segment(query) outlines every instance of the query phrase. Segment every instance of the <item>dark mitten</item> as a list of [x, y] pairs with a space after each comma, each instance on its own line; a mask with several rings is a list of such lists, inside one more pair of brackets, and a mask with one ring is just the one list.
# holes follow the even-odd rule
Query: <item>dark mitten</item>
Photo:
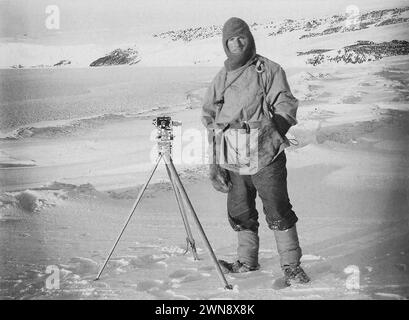
[[224, 193], [228, 193], [230, 190], [232, 186], [229, 175], [228, 171], [217, 164], [210, 164], [209, 167], [209, 177], [211, 181], [213, 186], [216, 190]]
[[279, 132], [284, 137], [289, 130], [291, 126], [285, 118], [277, 114], [274, 115], [274, 120], [276, 125]]

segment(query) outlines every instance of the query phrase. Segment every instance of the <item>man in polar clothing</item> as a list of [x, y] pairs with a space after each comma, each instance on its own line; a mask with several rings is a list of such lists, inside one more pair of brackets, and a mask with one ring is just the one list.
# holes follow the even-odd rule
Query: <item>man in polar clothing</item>
[[262, 201], [265, 217], [269, 227], [274, 233], [282, 269], [284, 273], [286, 284], [309, 282], [309, 278], [300, 266], [301, 251], [296, 228], [297, 217], [293, 210], [288, 196], [287, 187], [286, 157], [284, 149], [290, 145], [285, 135], [291, 126], [297, 123], [296, 116], [298, 101], [291, 93], [284, 71], [280, 65], [257, 54], [254, 38], [246, 22], [238, 18], [232, 17], [224, 24], [222, 37], [223, 47], [227, 57], [222, 68], [214, 78], [206, 94], [202, 109], [202, 122], [207, 129], [210, 154], [210, 179], [216, 190], [227, 193], [227, 206], [228, 220], [238, 236], [238, 259], [233, 262], [218, 260], [224, 272], [247, 272], [259, 269], [258, 259], [259, 243], [258, 229], [259, 225], [255, 201], [257, 192]]

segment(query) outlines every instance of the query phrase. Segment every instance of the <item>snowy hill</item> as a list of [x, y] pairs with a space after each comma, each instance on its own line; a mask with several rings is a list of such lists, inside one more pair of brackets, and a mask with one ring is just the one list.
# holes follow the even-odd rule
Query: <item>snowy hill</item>
[[[282, 21], [259, 24], [255, 22], [250, 24], [251, 31], [258, 33], [262, 30], [269, 30], [267, 36], [275, 36], [295, 31], [309, 32], [300, 36], [299, 39], [315, 37], [340, 32], [350, 32], [367, 28], [371, 26], [378, 27], [393, 24], [404, 23], [409, 21], [409, 6], [407, 7], [370, 11], [360, 16], [351, 14], [343, 14], [327, 17], [308, 19], [286, 19]], [[183, 29], [184, 30], [169, 31], [158, 34], [154, 34], [154, 37], [158, 37], [164, 39], [170, 39], [173, 41], [182, 41], [187, 42], [220, 36], [222, 32], [222, 26], [218, 26], [212, 25], [212, 26]]]
[[[221, 25], [209, 25], [176, 30], [170, 30], [152, 35], [139, 40], [136, 44], [121, 44], [101, 46], [92, 45], [70, 46], [48, 46], [20, 43], [6, 43], [0, 44], [0, 66], [17, 68], [34, 67], [46, 68], [58, 66], [62, 67], [57, 63], [63, 60], [71, 61], [67, 66], [74, 67], [105, 66], [137, 63], [144, 66], [219, 65], [224, 61], [224, 52], [220, 49]], [[256, 40], [258, 51], [269, 56], [273, 53], [272, 59], [280, 60], [285, 64], [311, 63], [309, 58], [301, 57], [297, 52], [306, 52], [310, 50], [341, 50], [345, 47], [353, 45], [359, 40], [374, 41], [409, 40], [408, 35], [406, 31], [409, 25], [409, 6], [404, 7], [369, 11], [360, 15], [348, 14], [338, 14], [313, 18], [287, 19], [265, 23], [252, 22], [248, 21]], [[278, 48], [286, 48], [285, 52], [276, 52]]]
[[132, 65], [138, 63], [140, 60], [140, 58], [137, 50], [130, 48], [125, 49], [125, 50], [118, 48], [107, 55], [94, 61], [89, 65], [92, 67], [104, 66], [119, 65]]

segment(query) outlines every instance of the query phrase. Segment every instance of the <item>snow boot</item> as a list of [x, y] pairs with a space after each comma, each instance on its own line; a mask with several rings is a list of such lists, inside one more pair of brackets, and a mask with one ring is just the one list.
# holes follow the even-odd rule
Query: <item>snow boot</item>
[[277, 248], [280, 258], [280, 264], [282, 269], [283, 269], [289, 266], [299, 266], [302, 253], [301, 249], [299, 245], [298, 235], [295, 224], [294, 226], [286, 230], [280, 231], [282, 230], [274, 230], [274, 232]]
[[303, 269], [299, 266], [295, 266], [295, 267], [288, 266], [283, 269], [284, 273], [284, 279], [286, 286], [290, 286], [294, 284], [304, 284], [310, 282], [310, 279]]
[[251, 267], [259, 266], [258, 265], [259, 238], [258, 233], [250, 230], [242, 230], [237, 232], [238, 240], [238, 245], [237, 250], [238, 260], [242, 263], [246, 264]]
[[259, 239], [258, 233], [250, 230], [243, 230], [237, 231], [238, 237], [238, 245], [237, 250], [238, 256], [238, 260], [232, 263], [227, 262], [223, 260], [219, 260], [219, 263], [224, 273], [239, 273], [253, 271], [258, 270], [260, 267], [258, 263]]
[[310, 279], [303, 269], [300, 266], [300, 261], [302, 254], [301, 247], [300, 249], [296, 225], [286, 230], [281, 231], [279, 230], [274, 230], [277, 247], [278, 252], [280, 256], [280, 264], [282, 269], [284, 273], [284, 278], [280, 281], [279, 279], [278, 283], [284, 282], [282, 286], [290, 286], [294, 284], [303, 284], [308, 283]]
[[221, 268], [222, 272], [226, 274], [229, 273], [243, 273], [258, 270], [260, 266], [258, 264], [255, 266], [249, 266], [249, 265], [238, 260], [232, 263], [227, 262], [223, 260], [218, 260], [218, 262]]

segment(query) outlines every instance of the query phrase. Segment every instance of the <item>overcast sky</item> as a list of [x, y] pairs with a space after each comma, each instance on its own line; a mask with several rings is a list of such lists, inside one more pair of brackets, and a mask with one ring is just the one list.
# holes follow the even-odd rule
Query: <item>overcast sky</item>
[[[230, 16], [239, 16], [249, 22], [264, 22], [289, 18], [319, 16], [338, 13], [344, 13], [347, 5], [355, 5], [362, 11], [408, 5], [409, 0], [357, 0], [353, 1], [341, 0], [0, 0], [0, 41], [20, 41], [37, 43], [52, 44], [98, 43], [122, 40], [127, 41], [137, 38], [144, 34], [149, 35], [159, 32], [200, 25], [223, 24]], [[57, 5], [60, 13], [60, 28], [56, 30], [47, 30], [45, 21], [49, 15], [45, 12], [48, 5]]]

